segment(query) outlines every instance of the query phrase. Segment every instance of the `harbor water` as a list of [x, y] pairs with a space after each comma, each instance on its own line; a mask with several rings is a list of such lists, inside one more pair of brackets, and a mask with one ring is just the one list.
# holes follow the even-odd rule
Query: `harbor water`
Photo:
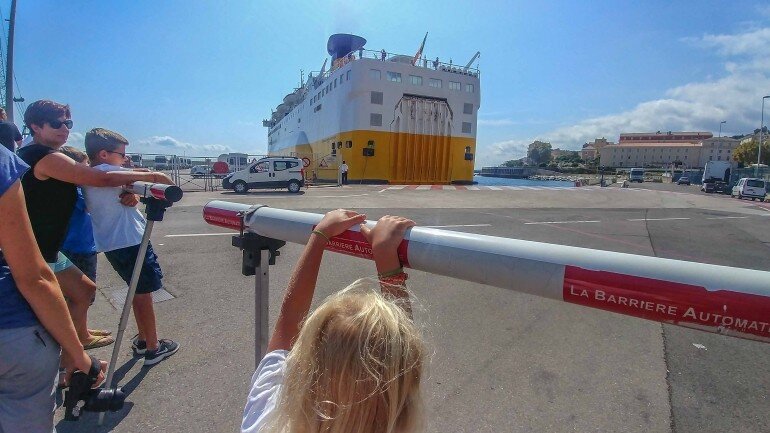
[[526, 179], [504, 178], [475, 175], [473, 179], [479, 186], [539, 186], [562, 187], [574, 187], [576, 183], [569, 181], [556, 181], [534, 180]]

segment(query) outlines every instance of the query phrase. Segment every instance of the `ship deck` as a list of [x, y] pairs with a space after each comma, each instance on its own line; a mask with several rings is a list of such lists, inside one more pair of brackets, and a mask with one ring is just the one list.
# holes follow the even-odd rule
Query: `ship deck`
[[[96, 428], [97, 415], [88, 413], [77, 423], [61, 421], [62, 411], [57, 411], [58, 432], [237, 431], [253, 367], [253, 277], [241, 276], [240, 251], [231, 246], [229, 233], [203, 223], [200, 210], [207, 201], [215, 199], [318, 212], [341, 207], [365, 211], [371, 220], [390, 213], [412, 217], [418, 224], [475, 233], [702, 262], [770, 271], [770, 204], [702, 194], [694, 187], [644, 183], [630, 188], [518, 189], [397, 188], [369, 185], [308, 188], [295, 195], [280, 191], [254, 191], [242, 196], [227, 192], [190, 192], [155, 225], [153, 243], [165, 275], [166, 290], [175, 298], [155, 304], [161, 336], [180, 341], [181, 352], [148, 370], [131, 357], [128, 338], [123, 343], [117, 376], [129, 395], [122, 411], [107, 414], [104, 428]], [[661, 432], [678, 431], [770, 431], [767, 415], [770, 387], [770, 345], [646, 321], [412, 270], [409, 282], [418, 303], [416, 318], [424, 328], [434, 355], [423, 384], [430, 432], [562, 432], [585, 431]], [[371, 262], [327, 253], [320, 273], [316, 300], [375, 270]], [[90, 326], [116, 330], [120, 312], [108, 300], [124, 286], [105, 260], [100, 256], [97, 300], [90, 312]], [[300, 245], [286, 244], [271, 271], [270, 311], [273, 324], [291, 269], [302, 250]], [[108, 360], [110, 346], [93, 352]], [[133, 322], [125, 335], [135, 334]]]

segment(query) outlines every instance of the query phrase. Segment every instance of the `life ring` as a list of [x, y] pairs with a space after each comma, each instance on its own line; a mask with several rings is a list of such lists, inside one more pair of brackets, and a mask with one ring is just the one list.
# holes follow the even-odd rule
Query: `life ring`
[[303, 165], [306, 169], [311, 163], [311, 160], [309, 158], [305, 157], [302, 158], [303, 164]]

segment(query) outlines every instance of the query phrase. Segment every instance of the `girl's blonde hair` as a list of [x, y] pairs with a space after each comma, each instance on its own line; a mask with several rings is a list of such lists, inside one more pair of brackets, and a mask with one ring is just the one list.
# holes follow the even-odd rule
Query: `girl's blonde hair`
[[341, 291], [328, 297], [304, 322], [297, 340], [287, 358], [283, 383], [279, 401], [267, 424], [267, 431], [300, 433], [354, 433], [405, 432], [420, 431], [423, 419], [420, 383], [426, 349], [421, 335], [409, 315], [395, 302], [384, 297], [369, 279], [360, 279]]

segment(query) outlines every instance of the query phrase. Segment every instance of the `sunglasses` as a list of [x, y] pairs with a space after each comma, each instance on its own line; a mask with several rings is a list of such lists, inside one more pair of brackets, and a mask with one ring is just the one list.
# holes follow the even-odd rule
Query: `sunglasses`
[[47, 122], [53, 129], [57, 129], [61, 128], [62, 125], [66, 125], [67, 129], [72, 129], [73, 125], [73, 121], [70, 119], [64, 120], [66, 121], [61, 121], [57, 119], [53, 120], [51, 120]]
[[114, 151], [105, 150], [106, 152], [119, 155], [124, 158], [126, 158], [126, 155], [127, 154]]

